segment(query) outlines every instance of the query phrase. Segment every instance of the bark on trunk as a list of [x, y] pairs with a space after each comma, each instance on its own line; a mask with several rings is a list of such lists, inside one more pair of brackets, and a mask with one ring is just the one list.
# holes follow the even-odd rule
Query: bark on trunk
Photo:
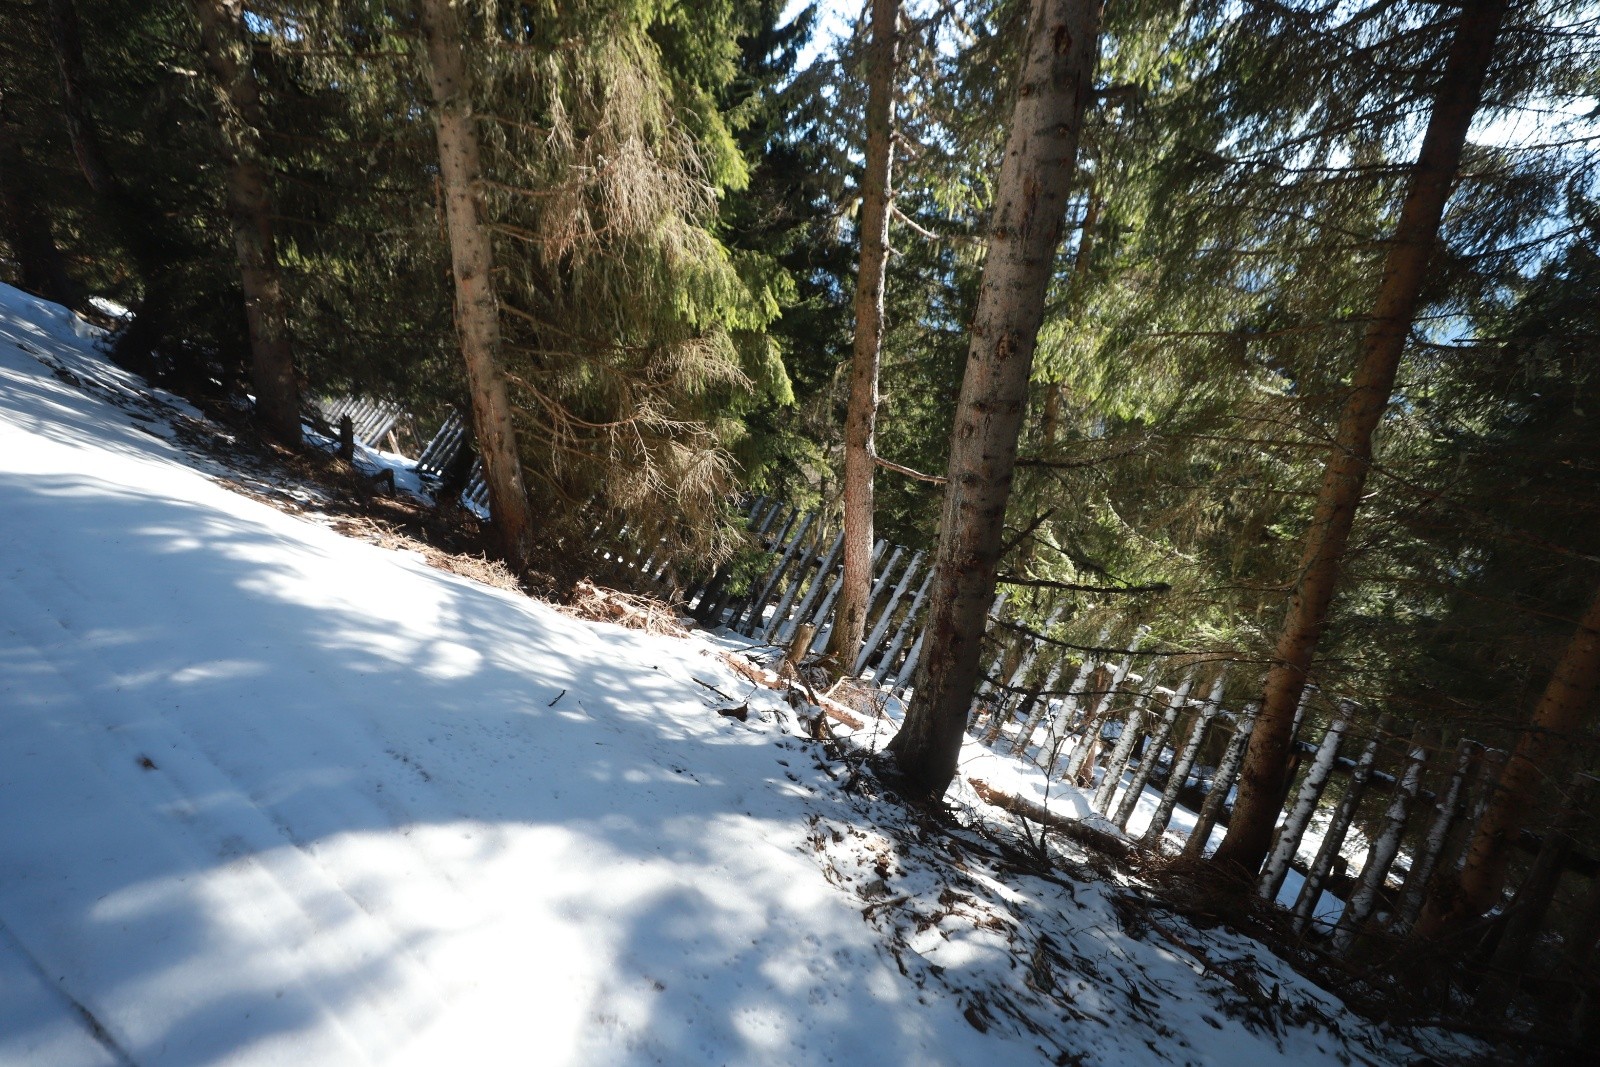
[[47, 27], [60, 74], [63, 110], [70, 142], [81, 171], [93, 193], [120, 209], [121, 187], [106, 157], [97, 126], [91, 115], [86, 96], [87, 74], [82, 45], [81, 28], [73, 0], [46, 0]]
[[1238, 800], [1227, 834], [1212, 861], [1255, 874], [1269, 849], [1291, 737], [1291, 719], [1327, 621], [1348, 540], [1370, 466], [1373, 432], [1386, 408], [1437, 237], [1445, 203], [1452, 191], [1466, 136], [1480, 101], [1485, 76], [1509, 0], [1472, 0], [1463, 6], [1416, 164], [1389, 249], [1352, 388], [1341, 415], [1301, 557], [1298, 579], [1266, 681], [1261, 709], [1240, 776]]
[[298, 450], [302, 442], [299, 390], [288, 327], [288, 314], [277, 263], [269, 176], [260, 162], [258, 140], [263, 123], [260, 96], [246, 50], [242, 0], [193, 0], [205, 62], [214, 82], [213, 116], [225, 163], [228, 208], [244, 298], [251, 355], [251, 380], [256, 396], [256, 409], [265, 432], [287, 447]]
[[502, 556], [518, 573], [528, 569], [532, 551], [532, 517], [523, 479], [511, 409], [500, 361], [500, 331], [496, 298], [492, 285], [491, 239], [480, 216], [475, 187], [480, 174], [480, 147], [471, 104], [471, 92], [460, 22], [455, 0], [418, 0], [418, 15], [427, 50], [429, 83], [435, 107], [435, 126], [454, 277], [457, 326], [470, 392], [475, 436], [483, 464], [492, 524]]
[[73, 0], [46, 0], [46, 26], [59, 71], [62, 107], [72, 151], [90, 189], [106, 208], [107, 221], [132, 258], [144, 290], [134, 320], [117, 332], [111, 353], [115, 362], [154, 381], [162, 370], [154, 353], [168, 330], [173, 313], [175, 285], [169, 275], [173, 254], [152, 225], [147, 211], [117, 174], [108, 157], [87, 97], [88, 78], [80, 25]]
[[1035, 345], [1060, 237], [1097, 50], [1101, 10], [1100, 0], [1033, 0], [1017, 98], [998, 182], [995, 209], [952, 441], [935, 581], [922, 667], [913, 703], [889, 750], [912, 788], [928, 796], [941, 796], [954, 776], [976, 677], [987, 606], [993, 594], [1004, 520]]
[[3, 217], [6, 239], [18, 267], [21, 287], [44, 298], [69, 307], [77, 306], [82, 294], [68, 274], [64, 259], [55, 241], [49, 215], [35, 194], [36, 189], [17, 129], [9, 116], [4, 96], [0, 94], [0, 213]]
[[1416, 927], [1418, 936], [1434, 938], [1487, 911], [1499, 898], [1513, 844], [1538, 799], [1541, 784], [1562, 763], [1561, 754], [1572, 746], [1572, 738], [1591, 709], [1600, 686], [1600, 592], [1598, 588], [1536, 706], [1528, 729], [1521, 735], [1476, 826], [1464, 863], [1452, 883], [1442, 885], [1430, 898]]
[[871, 551], [874, 540], [875, 421], [879, 398], [879, 372], [884, 323], [884, 295], [887, 263], [889, 207], [892, 202], [893, 112], [898, 54], [897, 20], [900, 0], [872, 0], [872, 36], [866, 57], [867, 89], [865, 162], [859, 223], [860, 257], [854, 305], [855, 325], [849, 402], [845, 428], [843, 487], [844, 566], [842, 582], [826, 652], [841, 673], [851, 671], [860, 650], [871, 599]]

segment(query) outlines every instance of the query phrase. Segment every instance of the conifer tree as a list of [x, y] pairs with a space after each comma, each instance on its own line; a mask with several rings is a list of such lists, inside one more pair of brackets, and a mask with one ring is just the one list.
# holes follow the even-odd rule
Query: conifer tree
[[1372, 435], [1388, 404], [1449, 197], [1506, 10], [1507, 0], [1479, 0], [1463, 5], [1454, 30], [1451, 49], [1435, 93], [1429, 122], [1392, 238], [1351, 387], [1342, 412], [1305, 541], [1295, 587], [1266, 682], [1265, 691], [1239, 777], [1239, 794], [1227, 835], [1212, 860], [1254, 873], [1265, 857], [1282, 800], [1292, 724], [1318, 642], [1325, 628], [1346, 548], [1372, 460]]
[[227, 203], [242, 285], [251, 355], [251, 379], [255, 390], [257, 411], [266, 430], [283, 445], [297, 449], [301, 442], [300, 395], [290, 340], [287, 310], [277, 259], [270, 178], [260, 158], [260, 132], [264, 121], [260, 96], [245, 41], [244, 8], [241, 0], [193, 0], [205, 65], [216, 85], [211, 107], [226, 172]]
[[995, 185], [995, 206], [965, 376], [952, 439], [946, 495], [922, 660], [912, 706], [889, 748], [898, 769], [919, 793], [940, 796], [953, 778], [977, 674], [979, 645], [992, 595], [1032, 357], [1062, 229], [1099, 42], [1099, 0], [1036, 0], [1031, 9], [1004, 161]]
[[428, 78], [432, 94], [442, 188], [447, 213], [461, 350], [469, 381], [474, 432], [488, 487], [491, 518], [502, 555], [518, 572], [527, 569], [532, 558], [533, 519], [522, 475], [517, 438], [501, 365], [499, 313], [493, 285], [493, 263], [489, 236], [480, 213], [478, 185], [481, 179], [479, 136], [473, 114], [472, 91], [462, 27], [454, 0], [418, 0], [418, 17], [427, 52]]
[[871, 7], [871, 38], [864, 61], [867, 86], [865, 158], [857, 229], [860, 251], [854, 304], [855, 330], [844, 441], [843, 500], [843, 570], [827, 651], [842, 673], [851, 671], [863, 639], [870, 595], [874, 497], [875, 431], [879, 401], [879, 370], [884, 333], [884, 288], [887, 271], [890, 209], [893, 202], [894, 108], [898, 64], [899, 0], [873, 0]]

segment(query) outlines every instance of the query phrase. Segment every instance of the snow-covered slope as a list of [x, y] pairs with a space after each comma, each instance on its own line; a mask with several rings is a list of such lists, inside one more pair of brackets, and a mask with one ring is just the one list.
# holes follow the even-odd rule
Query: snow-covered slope
[[[931, 883], [909, 856], [883, 867], [900, 897], [867, 907], [836, 842], [873, 836], [860, 803], [839, 792], [790, 725], [782, 701], [729, 670], [715, 645], [579, 622], [532, 601], [452, 576], [230, 492], [176, 444], [161, 410], [193, 416], [94, 353], [95, 332], [61, 310], [0, 286], [0, 1064], [906, 1064], [1044, 1062], [1072, 1042], [1083, 1062], [1349, 1062], [1350, 1045], [1316, 1028], [1253, 1028], [1213, 1018], [1158, 1049], [1147, 1024], [1117, 1018], [1117, 990], [1079, 988], [1087, 1015], [1045, 1036], [1000, 1021], [980, 1031], [967, 1002], [923, 982], [971, 967], [1023, 979], [1004, 937], [962, 942], [963, 931], [903, 919]], [[1136, 943], [1165, 976], [1145, 993], [1187, 1005], [1170, 1019], [1197, 1019], [1196, 964], [1181, 953]], [[1134, 943], [1098, 903], [1081, 933], [1112, 961]], [[751, 701], [749, 722], [717, 715], [719, 692]]]

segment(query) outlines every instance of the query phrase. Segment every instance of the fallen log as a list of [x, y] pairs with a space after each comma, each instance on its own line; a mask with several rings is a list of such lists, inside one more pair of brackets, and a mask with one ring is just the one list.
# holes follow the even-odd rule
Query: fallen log
[[977, 795], [986, 803], [1055, 831], [1074, 841], [1119, 860], [1128, 860], [1132, 854], [1131, 846], [1119, 837], [1090, 827], [1077, 820], [1056, 814], [1037, 804], [995, 789], [980, 779], [969, 779], [970, 783]]

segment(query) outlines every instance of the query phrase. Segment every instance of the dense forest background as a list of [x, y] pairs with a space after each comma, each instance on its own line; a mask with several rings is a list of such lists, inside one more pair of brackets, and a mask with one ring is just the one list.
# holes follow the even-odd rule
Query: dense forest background
[[[741, 551], [735, 496], [749, 491], [840, 510], [852, 451], [874, 475], [865, 536], [932, 550], [969, 348], [1025, 41], [1045, 6], [1006, 0], [865, 5], [837, 41], [818, 40], [819, 11], [766, 0], [582, 0], [578, 3], [175, 0], [0, 0], [0, 277], [90, 313], [90, 293], [133, 308], [114, 345], [119, 362], [224, 407], [252, 395], [261, 432], [296, 450], [306, 399], [352, 393], [398, 399], [427, 425], [470, 411], [504, 556], [522, 567], [555, 566], [604, 514], [625, 512], [709, 567]], [[1225, 4], [1131, 0], [1106, 4], [1059, 245], [1050, 266], [996, 571], [1028, 625], [1082, 648], [1130, 643], [1188, 666], [1228, 662], [1238, 699], [1257, 700], [1269, 666], [1351, 706], [1512, 749], [1594, 770], [1593, 693], [1600, 670], [1600, 10], [1587, 0], [1246, 0]], [[1355, 450], [1347, 417], [1380, 322], [1395, 326], [1392, 375]], [[1316, 549], [1336, 467], [1360, 466], [1338, 552]], [[1421, 263], [1403, 315], [1384, 303], [1405, 242]], [[1451, 106], [1464, 133], [1442, 169], [1426, 153]], [[1410, 211], [1430, 186], [1442, 205], [1437, 225], [1418, 229]], [[1307, 609], [1306, 574], [1330, 567], [1325, 608]]]

